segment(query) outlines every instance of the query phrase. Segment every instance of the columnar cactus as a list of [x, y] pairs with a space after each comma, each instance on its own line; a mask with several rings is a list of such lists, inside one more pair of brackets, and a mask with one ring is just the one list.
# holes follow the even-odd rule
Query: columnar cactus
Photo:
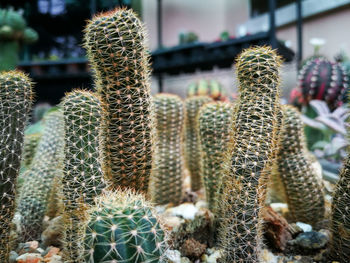
[[133, 11], [125, 9], [118, 9], [95, 16], [88, 24], [85, 30], [85, 45], [88, 57], [95, 74], [95, 81], [97, 91], [106, 105], [107, 113], [107, 127], [105, 131], [107, 157], [106, 162], [108, 168], [107, 175], [115, 187], [130, 187], [143, 192], [147, 192], [152, 163], [151, 132], [152, 123], [149, 76], [150, 75], [148, 50], [145, 44], [146, 37], [144, 27]]
[[99, 198], [97, 205], [91, 208], [84, 238], [85, 254], [84, 258], [86, 263], [109, 262], [139, 263], [144, 262], [153, 263], [164, 262], [164, 254], [165, 250], [164, 233], [158, 221], [152, 208], [144, 199], [143, 195], [136, 195], [129, 191], [122, 191], [118, 190], [117, 192], [108, 194]]
[[197, 116], [200, 109], [203, 105], [209, 102], [213, 102], [211, 98], [206, 96], [196, 96], [185, 99], [185, 157], [186, 165], [189, 170], [191, 177], [191, 187], [194, 192], [200, 189], [202, 185], [201, 181], [200, 168], [200, 156], [199, 141], [197, 127]]
[[103, 163], [104, 159], [102, 134], [104, 126], [104, 110], [101, 102], [99, 96], [93, 93], [85, 91], [73, 91], [65, 96], [62, 103], [64, 118], [65, 147], [64, 150], [64, 175], [62, 180], [62, 184], [64, 208], [65, 235], [64, 246], [64, 254], [66, 262], [80, 262], [82, 254], [78, 240], [82, 225], [78, 222], [84, 219], [85, 212], [94, 202], [95, 198], [102, 193], [106, 185], [104, 178], [103, 167]]
[[22, 242], [39, 239], [42, 231], [42, 223], [47, 210], [49, 198], [51, 194], [53, 183], [56, 177], [62, 178], [63, 158], [63, 116], [60, 109], [56, 109], [46, 115], [43, 121], [44, 123], [43, 137], [40, 141], [38, 146], [30, 168], [24, 173], [23, 177], [24, 181], [21, 187], [18, 202], [17, 212], [20, 216], [21, 233], [19, 234], [21, 243]]
[[342, 103], [342, 99], [346, 89], [349, 84], [349, 78], [345, 71], [339, 63], [333, 63], [322, 57], [307, 61], [306, 63], [302, 68], [299, 73], [299, 86], [302, 92], [304, 103], [308, 104], [309, 100], [324, 100], [328, 104], [329, 108], [334, 109]]
[[219, 237], [224, 253], [223, 262], [258, 262], [262, 243], [262, 221], [260, 213], [265, 201], [267, 183], [275, 153], [277, 141], [276, 131], [278, 127], [277, 117], [280, 108], [279, 101], [279, 72], [280, 58], [275, 51], [267, 47], [256, 47], [247, 49], [237, 58], [237, 73], [240, 84], [239, 88], [240, 94], [235, 109], [233, 128], [234, 135], [232, 140], [228, 157], [231, 161], [229, 172], [223, 178], [224, 186], [221, 201], [222, 217]]
[[201, 108], [198, 115], [198, 128], [200, 144], [201, 164], [201, 174], [205, 190], [209, 209], [213, 211], [217, 209], [217, 194], [224, 170], [224, 164], [223, 160], [229, 144], [232, 134], [233, 108], [231, 104], [222, 102], [216, 103], [208, 103]]
[[13, 71], [0, 73], [0, 128], [1, 132], [0, 139], [0, 237], [0, 262], [8, 262], [8, 255], [10, 247], [10, 225], [14, 214], [15, 206], [15, 186], [20, 167], [21, 157], [23, 144], [24, 130], [31, 109], [33, 97], [32, 86], [30, 79], [25, 75], [19, 72]]
[[183, 180], [184, 164], [182, 153], [183, 153], [183, 138], [184, 116], [184, 104], [179, 96], [168, 94], [159, 94], [153, 98], [153, 103], [155, 118], [155, 148], [151, 179], [151, 196], [153, 201], [157, 204], [163, 204], [170, 203], [177, 204], [181, 201]]

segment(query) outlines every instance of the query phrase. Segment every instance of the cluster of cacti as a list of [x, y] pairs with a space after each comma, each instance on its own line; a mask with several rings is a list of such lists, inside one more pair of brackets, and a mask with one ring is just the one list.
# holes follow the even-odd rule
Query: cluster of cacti
[[227, 99], [225, 95], [225, 91], [222, 85], [217, 81], [213, 79], [211, 80], [206, 80], [202, 79], [198, 81], [189, 85], [187, 89], [187, 95], [188, 97], [197, 96], [208, 96], [215, 100], [222, 100], [220, 101], [227, 100]]
[[282, 179], [284, 186], [291, 219], [295, 222], [299, 221], [314, 225], [323, 219], [325, 211], [324, 200], [323, 187], [320, 183], [315, 170], [309, 157], [306, 145], [304, 134], [303, 125], [300, 114], [293, 106], [283, 105], [284, 121], [283, 127], [281, 131], [281, 143], [277, 161], [279, 173]]
[[191, 177], [191, 187], [194, 192], [200, 189], [202, 185], [200, 171], [200, 158], [199, 140], [197, 126], [198, 126], [197, 121], [198, 121], [197, 116], [200, 109], [203, 105], [207, 103], [212, 102], [212, 98], [205, 96], [196, 96], [185, 99], [185, 159], [186, 165], [189, 170]]
[[349, 77], [347, 75], [345, 71], [339, 63], [333, 63], [322, 57], [320, 57], [312, 60], [308, 60], [299, 72], [299, 86], [301, 90], [303, 98], [303, 103], [308, 104], [310, 100], [324, 100], [328, 104], [329, 108], [333, 110], [342, 103], [342, 99], [345, 91], [348, 86]]
[[0, 73], [0, 128], [1, 132], [0, 141], [0, 214], [0, 262], [7, 262], [11, 242], [10, 237], [10, 229], [11, 221], [13, 217], [15, 208], [15, 193], [17, 177], [19, 173], [23, 143], [24, 131], [27, 120], [31, 109], [33, 97], [32, 86], [30, 79], [25, 75], [19, 72], [11, 71], [10, 72]]
[[114, 193], [109, 193], [99, 198], [96, 206], [91, 208], [85, 234], [84, 243], [85, 250], [84, 255], [85, 262], [89, 263], [106, 262], [140, 263], [143, 262], [153, 263], [164, 262], [164, 254], [166, 247], [164, 240], [165, 236], [163, 231], [153, 209], [144, 199], [143, 195], [136, 195], [130, 191], [118, 191]]
[[151, 177], [151, 189], [150, 193], [153, 202], [157, 204], [165, 204], [170, 203], [177, 204], [181, 201], [182, 195], [184, 166], [183, 153], [183, 138], [184, 116], [184, 105], [180, 97], [176, 95], [166, 94], [159, 94], [153, 98], [153, 104], [155, 119], [155, 140], [154, 147], [155, 147]]
[[112, 11], [95, 16], [88, 24], [85, 30], [85, 45], [88, 57], [95, 74], [95, 83], [97, 91], [106, 105], [107, 115], [107, 125], [104, 136], [106, 141], [106, 158], [107, 176], [116, 187], [130, 187], [143, 192], [147, 192], [152, 163], [151, 132], [153, 125], [151, 113], [151, 106], [149, 76], [150, 72], [148, 51], [145, 44], [145, 35], [142, 23], [131, 10], [117, 9]]
[[223, 177], [224, 185], [221, 197], [221, 204], [222, 218], [220, 223], [219, 240], [224, 251], [223, 262], [259, 262], [262, 240], [262, 221], [260, 213], [265, 201], [267, 182], [275, 155], [274, 153], [277, 145], [278, 113], [280, 108], [279, 101], [279, 69], [280, 59], [276, 52], [267, 47], [257, 47], [244, 50], [236, 61], [237, 73], [240, 84], [239, 88], [240, 94], [236, 105], [233, 126], [233, 135], [228, 156], [230, 167], [227, 174]]
[[104, 180], [103, 167], [104, 156], [102, 139], [104, 111], [102, 104], [98, 95], [85, 91], [73, 91], [65, 96], [62, 103], [64, 118], [64, 173], [62, 181], [62, 193], [63, 193], [65, 233], [64, 247], [65, 259], [68, 262], [78, 262], [82, 252], [81, 247], [81, 242], [77, 242], [83, 227], [79, 222], [85, 218], [84, 212], [94, 203], [95, 198], [101, 194], [106, 185]]
[[19, 48], [22, 43], [27, 44], [35, 42], [38, 38], [38, 34], [32, 29], [26, 26], [26, 23], [20, 12], [17, 12], [12, 9], [0, 9], [0, 60], [1, 62], [0, 67], [0, 71], [5, 70], [10, 70], [14, 69], [18, 62], [19, 52]]
[[224, 171], [223, 160], [232, 136], [232, 129], [231, 129], [233, 118], [233, 107], [231, 104], [223, 102], [218, 102], [216, 103], [208, 103], [201, 108], [198, 115], [198, 128], [200, 144], [201, 162], [201, 175], [204, 186], [209, 209], [213, 212], [217, 207], [217, 194], [219, 187], [221, 184], [222, 175]]
[[41, 235], [44, 216], [46, 215], [49, 199], [52, 193], [55, 178], [62, 178], [63, 160], [63, 117], [61, 109], [55, 109], [48, 113], [43, 120], [44, 126], [42, 138], [38, 145], [30, 167], [23, 175], [23, 184], [20, 189], [20, 192], [17, 203], [17, 212], [20, 216], [20, 225], [21, 227], [20, 240], [23, 241], [37, 240]]

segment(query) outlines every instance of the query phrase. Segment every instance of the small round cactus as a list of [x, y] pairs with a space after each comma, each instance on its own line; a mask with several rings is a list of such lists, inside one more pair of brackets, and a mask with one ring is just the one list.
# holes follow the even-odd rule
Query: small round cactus
[[90, 209], [84, 240], [85, 254], [84, 258], [86, 263], [111, 262], [140, 263], [145, 262], [153, 263], [164, 262], [164, 253], [166, 248], [164, 240], [165, 235], [155, 214], [151, 206], [147, 203], [142, 195], [137, 195], [129, 191], [123, 191], [117, 190], [117, 192], [109, 193], [100, 197], [96, 205]]
[[191, 187], [193, 191], [198, 191], [202, 185], [201, 181], [200, 168], [200, 156], [199, 141], [197, 127], [197, 116], [200, 109], [203, 105], [209, 102], [213, 101], [210, 97], [204, 96], [196, 96], [185, 99], [185, 159], [186, 165], [190, 172], [191, 178]]
[[215, 100], [222, 101], [227, 100], [227, 98], [225, 95], [225, 91], [222, 85], [217, 81], [213, 79], [211, 80], [206, 80], [202, 79], [198, 81], [189, 85], [187, 89], [187, 95], [188, 97], [197, 96], [208, 96]]
[[25, 125], [26, 125], [31, 109], [33, 98], [32, 84], [30, 79], [22, 73], [14, 71], [0, 73], [0, 128], [1, 132], [0, 139], [0, 224], [0, 262], [8, 262], [8, 255], [10, 247], [10, 225], [14, 214], [15, 206], [15, 196], [16, 182], [20, 167]]
[[183, 152], [183, 138], [184, 116], [184, 105], [180, 97], [170, 94], [159, 94], [154, 97], [153, 103], [155, 118], [155, 144], [154, 161], [152, 169], [151, 180], [151, 197], [153, 202], [157, 204], [165, 204], [169, 203], [178, 204], [182, 198], [184, 163], [182, 154]]

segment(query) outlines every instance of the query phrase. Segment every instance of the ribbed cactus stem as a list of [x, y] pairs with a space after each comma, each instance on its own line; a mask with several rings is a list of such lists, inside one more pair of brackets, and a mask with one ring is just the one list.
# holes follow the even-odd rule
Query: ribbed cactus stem
[[262, 219], [260, 213], [265, 201], [267, 183], [277, 145], [277, 137], [276, 132], [278, 127], [277, 118], [279, 110], [279, 69], [280, 59], [276, 52], [267, 47], [246, 48], [237, 59], [237, 73], [240, 84], [239, 89], [240, 93], [235, 109], [235, 119], [233, 125], [234, 136], [232, 138], [229, 157], [231, 161], [229, 172], [223, 177], [224, 185], [221, 203], [222, 219], [219, 237], [224, 253], [223, 262], [259, 262], [262, 240]]
[[90, 206], [95, 204], [95, 198], [102, 193], [106, 185], [104, 178], [103, 167], [104, 161], [103, 142], [102, 135], [104, 127], [104, 109], [99, 96], [91, 92], [78, 90], [70, 93], [65, 96], [62, 102], [64, 118], [65, 147], [64, 152], [64, 174], [62, 182], [64, 209], [64, 218], [65, 226], [64, 255], [66, 262], [81, 262], [82, 258], [81, 242], [78, 241], [82, 226], [79, 222], [84, 219], [85, 212]]
[[85, 45], [89, 60], [95, 73], [96, 88], [106, 106], [107, 112], [107, 126], [105, 130], [106, 150], [107, 154], [106, 161], [108, 169], [106, 174], [115, 187], [132, 188], [147, 193], [152, 162], [151, 133], [152, 123], [149, 76], [150, 72], [148, 51], [145, 43], [146, 37], [144, 27], [133, 11], [125, 9], [117, 9], [112, 11], [95, 16], [88, 24], [85, 30]]
[[184, 117], [184, 104], [179, 96], [170, 94], [159, 94], [153, 98], [153, 103], [155, 118], [155, 144], [154, 161], [152, 169], [151, 182], [151, 197], [153, 202], [157, 204], [165, 204], [169, 203], [178, 204], [181, 200], [182, 196], [184, 164], [182, 153], [183, 153], [183, 139]]
[[24, 130], [31, 109], [33, 97], [32, 86], [30, 79], [22, 73], [15, 71], [0, 73], [0, 128], [1, 132], [0, 139], [0, 238], [0, 262], [8, 262], [8, 258], [10, 247], [10, 225], [14, 214], [15, 206], [15, 196], [16, 182], [20, 167], [21, 157], [23, 144]]
[[201, 107], [205, 104], [213, 101], [210, 97], [204, 96], [196, 96], [185, 99], [185, 159], [186, 165], [189, 170], [191, 177], [191, 187], [193, 191], [198, 191], [202, 185], [200, 171], [200, 154], [198, 133], [197, 129], [198, 113]]
[[157, 218], [151, 206], [147, 203], [142, 195], [137, 195], [129, 191], [123, 191], [117, 190], [116, 192], [107, 194], [100, 197], [96, 205], [90, 209], [85, 235], [84, 243], [85, 249], [85, 263], [111, 262], [138, 263], [146, 262], [153, 263], [164, 262], [164, 254], [165, 250], [164, 233]]
[[221, 102], [216, 103], [208, 103], [200, 109], [198, 117], [198, 129], [200, 141], [201, 165], [201, 174], [204, 186], [209, 209], [214, 212], [217, 208], [217, 196], [222, 177], [225, 167], [225, 162], [223, 162], [232, 134], [233, 108], [232, 104]]

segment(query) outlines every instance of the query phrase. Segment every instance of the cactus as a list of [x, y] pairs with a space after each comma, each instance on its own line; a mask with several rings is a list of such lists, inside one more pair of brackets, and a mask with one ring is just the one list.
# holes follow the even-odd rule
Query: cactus
[[182, 195], [183, 176], [184, 168], [184, 163], [182, 155], [183, 151], [183, 138], [184, 116], [184, 106], [181, 98], [175, 95], [167, 94], [160, 94], [155, 96], [153, 102], [155, 117], [155, 143], [154, 162], [152, 167], [151, 182], [151, 193], [152, 201], [158, 204], [165, 204], [170, 203], [177, 204], [181, 201]]
[[230, 168], [223, 178], [224, 185], [221, 200], [222, 217], [220, 224], [219, 236], [220, 244], [224, 251], [223, 262], [259, 262], [262, 240], [262, 219], [260, 213], [265, 201], [267, 183], [274, 158], [277, 144], [278, 114], [280, 109], [279, 100], [279, 71], [280, 59], [276, 52], [268, 47], [256, 47], [244, 50], [237, 60], [237, 73], [240, 84], [239, 88], [240, 94], [235, 109], [235, 115], [233, 125], [233, 131], [234, 135], [230, 144], [228, 157], [230, 161]]
[[289, 209], [292, 221], [299, 221], [313, 225], [324, 218], [325, 209], [323, 187], [319, 181], [315, 170], [312, 165], [312, 161], [309, 157], [303, 130], [303, 125], [300, 114], [293, 106], [283, 105], [282, 107], [284, 114], [284, 124], [281, 133], [281, 146], [278, 155], [278, 169], [284, 185]]
[[115, 187], [132, 188], [147, 193], [152, 163], [151, 132], [152, 122], [149, 77], [150, 72], [149, 65], [149, 57], [145, 42], [144, 27], [133, 11], [124, 9], [117, 9], [112, 11], [95, 16], [88, 24], [85, 30], [85, 45], [90, 62], [95, 72], [95, 80], [97, 91], [106, 105], [107, 115], [107, 127], [105, 131], [107, 175]]
[[340, 173], [340, 178], [337, 183], [336, 188], [333, 194], [332, 213], [331, 228], [332, 236], [330, 254], [331, 258], [342, 263], [350, 262], [350, 211], [349, 207], [350, 201], [350, 156], [348, 155], [345, 161], [342, 169]]
[[43, 121], [44, 123], [44, 127], [43, 134], [38, 146], [30, 168], [24, 173], [23, 178], [24, 180], [17, 203], [18, 202], [17, 212], [20, 216], [20, 227], [21, 225], [20, 241], [23, 242], [39, 239], [42, 231], [42, 223], [47, 211], [49, 198], [52, 193], [52, 189], [54, 184], [55, 178], [62, 178], [63, 160], [63, 116], [60, 109], [55, 109], [46, 115]]
[[342, 104], [342, 99], [344, 95], [345, 91], [349, 84], [349, 78], [344, 70], [339, 63], [333, 63], [324, 58], [320, 57], [312, 60], [308, 60], [299, 72], [299, 86], [302, 92], [303, 97], [303, 101], [306, 105], [311, 100], [317, 99], [318, 100], [324, 100], [328, 105], [331, 110], [333, 110], [337, 107]]
[[212, 99], [206, 96], [196, 96], [185, 99], [185, 157], [186, 165], [190, 172], [191, 176], [191, 187], [194, 192], [200, 189], [202, 185], [201, 181], [200, 168], [200, 156], [199, 141], [197, 127], [197, 116], [200, 109], [203, 105], [207, 103], [212, 101]]
[[221, 84], [217, 81], [213, 79], [211, 80], [206, 80], [202, 79], [198, 81], [189, 85], [187, 89], [187, 96], [190, 97], [198, 95], [201, 96], [208, 96], [215, 100], [222, 101], [224, 101], [228, 99], [225, 95], [225, 90]]
[[164, 252], [165, 250], [164, 233], [156, 216], [150, 205], [144, 199], [143, 195], [136, 195], [130, 191], [123, 192], [119, 191], [102, 196], [99, 199], [96, 206], [91, 208], [89, 212], [89, 219], [87, 223], [84, 241], [85, 253], [85, 263], [110, 262], [139, 263], [144, 262], [153, 263], [164, 262]]
[[103, 164], [104, 160], [102, 136], [103, 128], [104, 109], [98, 95], [85, 91], [73, 91], [65, 96], [62, 102], [64, 118], [65, 136], [64, 163], [64, 175], [62, 180], [63, 198], [64, 205], [65, 239], [64, 254], [66, 262], [78, 262], [82, 255], [78, 254], [82, 251], [77, 240], [82, 230], [79, 221], [84, 220], [85, 212], [94, 202], [95, 198], [100, 195], [105, 187], [105, 183], [103, 171]]
[[205, 187], [206, 195], [208, 206], [211, 211], [215, 211], [217, 207], [217, 194], [224, 169], [223, 163], [223, 159], [233, 132], [231, 129], [233, 118], [233, 108], [229, 103], [219, 102], [217, 103], [209, 103], [205, 105], [200, 109], [198, 117], [198, 128], [200, 144], [201, 164], [201, 175], [203, 183]]
[[33, 97], [32, 86], [30, 79], [22, 73], [15, 71], [0, 73], [0, 128], [1, 132], [0, 141], [0, 203], [0, 262], [8, 262], [8, 255], [10, 247], [10, 225], [14, 214], [15, 206], [15, 186], [20, 167], [24, 133], [25, 126], [31, 109]]
[[19, 48], [22, 43], [27, 44], [32, 43], [37, 41], [38, 35], [32, 28], [26, 27], [26, 23], [20, 12], [17, 12], [12, 9], [0, 9], [0, 60], [1, 62], [0, 67], [0, 71], [7, 70], [13, 70], [17, 64], [19, 59]]

